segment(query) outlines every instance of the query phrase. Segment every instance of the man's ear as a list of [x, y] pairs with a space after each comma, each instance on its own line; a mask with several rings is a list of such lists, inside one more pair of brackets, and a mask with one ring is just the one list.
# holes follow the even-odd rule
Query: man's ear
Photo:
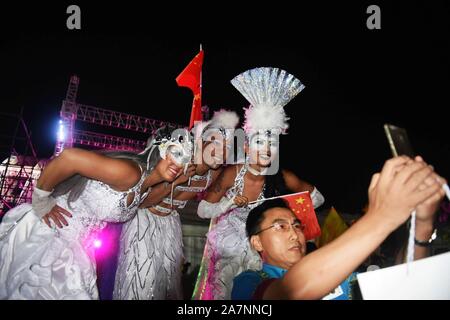
[[256, 251], [261, 252], [263, 251], [263, 247], [261, 243], [259, 235], [253, 235], [250, 240], [250, 242], [252, 246]]

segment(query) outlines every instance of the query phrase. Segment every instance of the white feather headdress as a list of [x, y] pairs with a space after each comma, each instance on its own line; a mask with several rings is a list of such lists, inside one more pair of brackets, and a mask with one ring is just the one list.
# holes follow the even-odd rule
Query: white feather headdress
[[287, 121], [289, 118], [285, 115], [284, 106], [306, 87], [300, 81], [292, 75], [281, 69], [269, 67], [262, 67], [245, 71], [231, 80], [232, 85], [252, 104], [248, 108], [244, 108], [245, 112], [245, 118], [244, 129], [247, 134], [270, 130], [285, 134], [288, 127]]
[[204, 122], [200, 122], [196, 123], [192, 130], [196, 141], [201, 137], [204, 139], [207, 139], [203, 135], [211, 130], [217, 129], [226, 138], [226, 134], [231, 131], [235, 129], [239, 122], [239, 117], [236, 112], [223, 109], [215, 112], [211, 120]]

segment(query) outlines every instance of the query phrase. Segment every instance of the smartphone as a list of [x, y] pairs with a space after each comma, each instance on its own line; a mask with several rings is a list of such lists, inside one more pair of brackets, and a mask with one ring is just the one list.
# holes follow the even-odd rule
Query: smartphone
[[387, 137], [393, 156], [397, 156], [404, 155], [414, 158], [415, 154], [410, 143], [406, 130], [403, 128], [398, 127], [391, 124], [385, 124], [384, 127], [385, 133]]

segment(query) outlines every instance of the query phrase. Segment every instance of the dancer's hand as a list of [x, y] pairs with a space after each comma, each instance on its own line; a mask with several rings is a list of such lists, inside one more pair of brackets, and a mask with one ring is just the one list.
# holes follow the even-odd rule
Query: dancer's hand
[[240, 195], [236, 195], [234, 198], [234, 204], [235, 204], [239, 207], [243, 207], [247, 205], [248, 203], [249, 202], [247, 197]]
[[64, 217], [64, 215], [71, 218], [72, 214], [68, 211], [63, 208], [58, 206], [59, 205], [55, 205], [51, 210], [50, 212], [46, 214], [43, 218], [44, 222], [51, 228], [50, 218], [51, 219], [52, 219], [55, 224], [60, 228], [63, 228], [63, 224], [68, 227], [68, 223], [67, 221]]
[[181, 174], [174, 182], [175, 186], [185, 184], [189, 179], [191, 177], [194, 175], [195, 175], [196, 169], [196, 165], [194, 164], [190, 164], [187, 169], [186, 174], [181, 173]]

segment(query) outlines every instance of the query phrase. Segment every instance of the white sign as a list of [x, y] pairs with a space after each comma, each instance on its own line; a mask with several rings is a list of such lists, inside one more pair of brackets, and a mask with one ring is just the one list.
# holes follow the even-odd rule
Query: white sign
[[358, 274], [357, 276], [363, 299], [368, 300], [415, 300], [419, 299], [432, 300], [450, 300], [450, 252], [411, 262], [408, 267], [406, 263], [383, 269]]

